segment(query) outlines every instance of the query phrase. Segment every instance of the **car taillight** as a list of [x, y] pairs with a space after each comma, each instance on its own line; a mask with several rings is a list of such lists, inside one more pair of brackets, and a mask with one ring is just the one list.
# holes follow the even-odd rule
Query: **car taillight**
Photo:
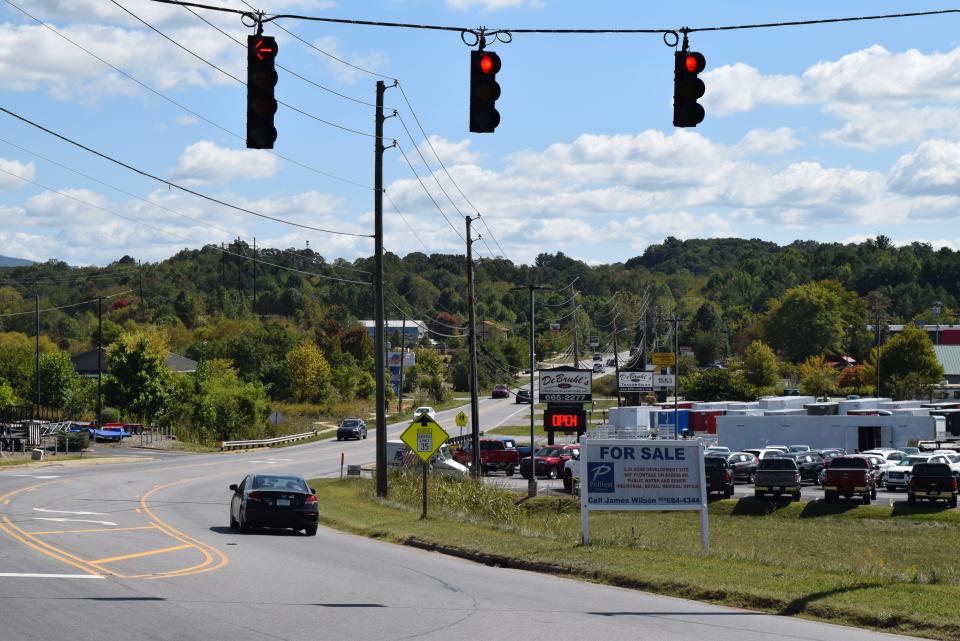
[[249, 493], [248, 496], [249, 499], [258, 500], [262, 500], [265, 498], [265, 494], [261, 492], [254, 491]]
[[315, 504], [317, 503], [317, 499], [315, 495], [311, 494], [306, 497], [305, 502], [307, 504]]
[[955, 491], [959, 490], [958, 489], [958, 482], [956, 478], [953, 478], [952, 481], [952, 489]]
[[729, 481], [731, 479], [731, 475], [730, 472], [725, 470], [724, 473], [724, 479], [725, 481]]

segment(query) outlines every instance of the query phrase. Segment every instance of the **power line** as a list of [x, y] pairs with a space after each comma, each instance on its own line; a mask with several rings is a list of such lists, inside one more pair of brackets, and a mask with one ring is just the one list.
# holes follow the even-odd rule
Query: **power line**
[[0, 111], [63, 141], [143, 176], [154, 180], [168, 186], [217, 204], [254, 216], [287, 225], [324, 233], [365, 238], [371, 237], [370, 235], [351, 232], [346, 232], [315, 227], [282, 219], [234, 205], [225, 201], [212, 197], [151, 174], [101, 152], [95, 150], [74, 140], [36, 123], [12, 111], [0, 106]]
[[[182, 50], [226, 76], [245, 86], [246, 82], [192, 51], [122, 5], [116, 0], [109, 0], [114, 4], [147, 27]], [[361, 136], [375, 138], [373, 134], [350, 128], [319, 117], [278, 99], [277, 103], [305, 116], [329, 126]]]
[[465, 242], [467, 242], [463, 235], [454, 225], [426, 187], [418, 173], [403, 150], [403, 147], [397, 142], [397, 147], [409, 168], [413, 173], [421, 187], [443, 218], [460, 239]]
[[[28, 315], [35, 315], [38, 311], [43, 312], [60, 310], [97, 302], [98, 299], [94, 298], [94, 299], [87, 300], [75, 303], [29, 311], [16, 313], [0, 314], [0, 318], [5, 318]], [[135, 291], [134, 289], [131, 289], [101, 297], [106, 299], [113, 298]]]

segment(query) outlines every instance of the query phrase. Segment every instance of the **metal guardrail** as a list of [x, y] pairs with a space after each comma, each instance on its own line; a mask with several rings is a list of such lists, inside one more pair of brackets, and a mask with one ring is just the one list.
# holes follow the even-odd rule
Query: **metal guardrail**
[[312, 431], [286, 436], [266, 439], [227, 441], [222, 441], [220, 445], [221, 451], [259, 447], [301, 440], [313, 437], [319, 433], [316, 429]]

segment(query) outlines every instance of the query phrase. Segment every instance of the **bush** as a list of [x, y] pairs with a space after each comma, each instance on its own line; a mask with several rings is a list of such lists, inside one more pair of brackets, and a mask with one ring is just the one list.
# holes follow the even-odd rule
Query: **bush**
[[80, 452], [88, 447], [90, 438], [89, 433], [85, 431], [77, 432], [59, 433], [57, 439], [57, 447], [59, 450]]

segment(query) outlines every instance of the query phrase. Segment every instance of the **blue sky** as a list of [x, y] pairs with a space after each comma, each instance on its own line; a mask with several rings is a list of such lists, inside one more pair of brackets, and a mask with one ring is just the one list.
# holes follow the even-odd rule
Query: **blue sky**
[[[412, 113], [397, 88], [387, 90], [386, 104], [400, 113], [385, 125], [423, 181], [422, 187], [397, 148], [385, 154], [385, 245], [390, 251], [463, 253], [462, 215], [482, 211], [480, 256], [502, 253], [518, 263], [558, 250], [592, 263], [624, 261], [667, 236], [686, 238], [736, 236], [788, 243], [797, 238], [846, 243], [885, 233], [899, 243], [919, 241], [960, 249], [957, 188], [960, 183], [960, 53], [959, 14], [830, 25], [691, 34], [691, 48], [706, 55], [706, 120], [694, 130], [671, 127], [672, 52], [657, 35], [515, 35], [511, 44], [490, 45], [501, 56], [501, 123], [494, 135], [468, 133], [468, 50], [457, 33], [285, 21], [278, 23], [315, 47], [308, 47], [272, 25], [264, 30], [279, 40], [279, 63], [316, 83], [359, 100], [372, 102], [376, 77], [333, 61], [323, 51], [400, 81], [413, 107]], [[372, 134], [373, 110], [280, 71], [277, 97], [313, 115], [309, 117], [280, 107], [276, 154], [249, 150], [229, 132], [244, 133], [245, 88], [184, 51], [107, 0], [4, 0], [1, 28], [0, 105], [129, 164], [244, 208], [305, 225], [363, 234], [372, 233], [372, 138], [319, 123], [318, 119]], [[115, 166], [0, 113], [0, 254], [42, 260], [55, 257], [76, 264], [103, 264], [127, 254], [148, 260], [162, 259], [184, 248], [255, 236], [259, 247], [311, 247], [328, 258], [371, 255], [370, 238], [327, 234], [264, 220], [187, 195]], [[258, 8], [274, 13], [476, 27], [679, 28], [940, 9], [946, 4], [877, 1], [780, 3], [511, 0], [389, 0], [347, 3], [322, 0], [274, 0]], [[245, 78], [245, 50], [184, 9], [141, 0], [115, 0], [171, 39], [237, 77]], [[124, 77], [60, 36], [69, 39], [223, 129], [213, 126]], [[251, 33], [234, 15], [198, 12], [238, 40]], [[240, 0], [207, 0], [209, 4], [245, 8]], [[10, 5], [10, 1], [44, 22], [45, 28]], [[413, 114], [432, 138], [426, 145]]]

